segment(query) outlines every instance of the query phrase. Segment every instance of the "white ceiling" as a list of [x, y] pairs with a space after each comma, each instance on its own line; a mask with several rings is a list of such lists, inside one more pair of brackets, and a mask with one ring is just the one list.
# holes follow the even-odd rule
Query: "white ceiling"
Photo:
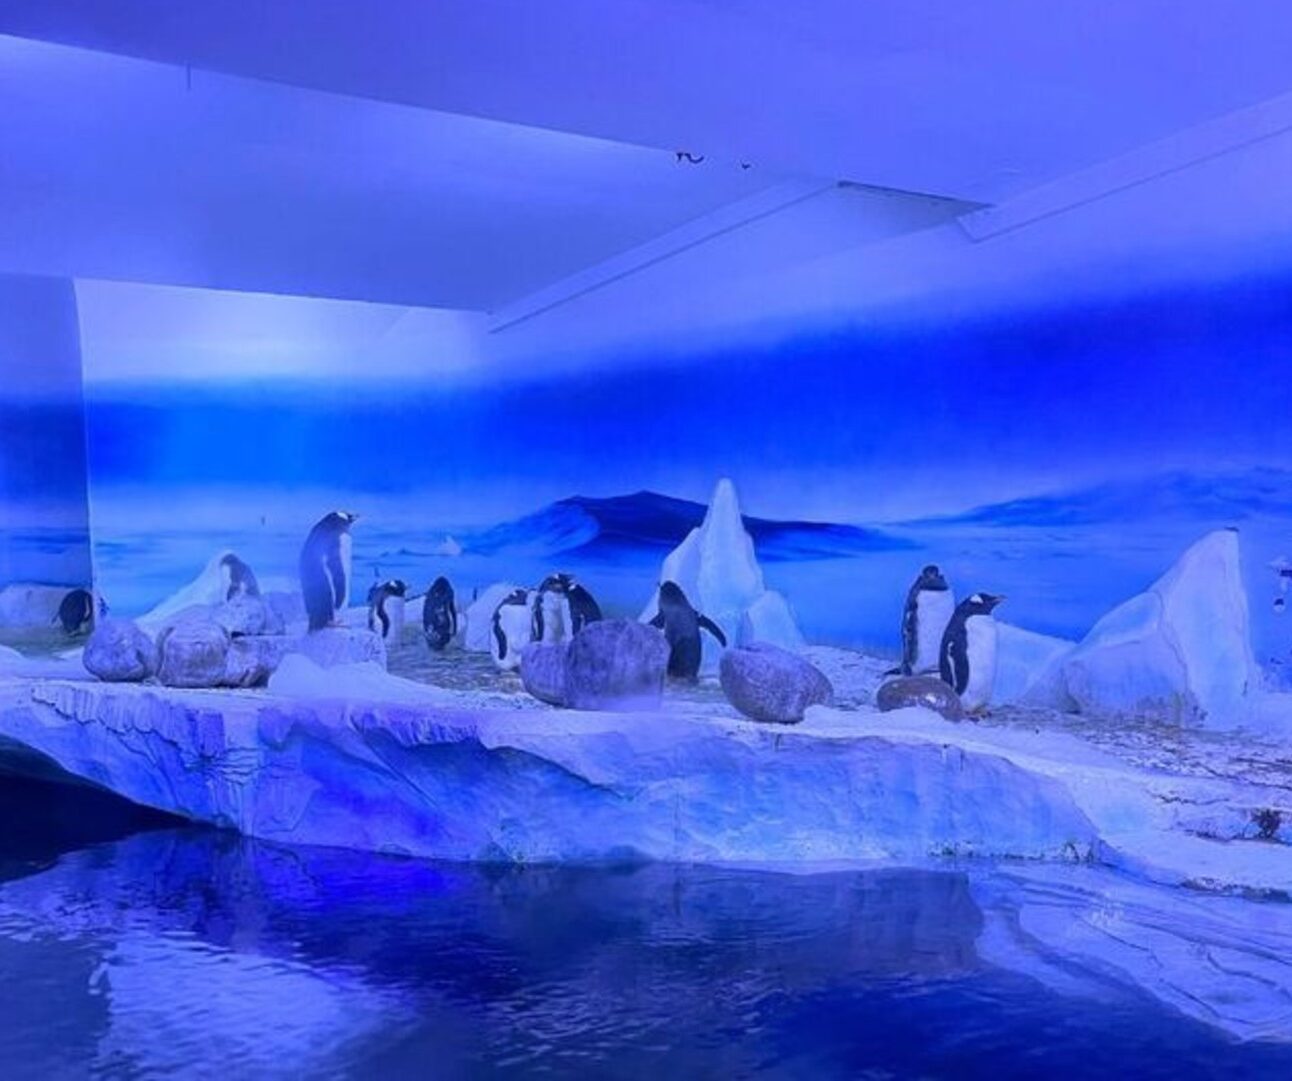
[[[841, 180], [954, 197], [943, 203], [913, 196], [798, 203], [752, 227], [733, 273], [809, 257], [958, 216], [973, 202], [996, 203], [1292, 89], [1292, 19], [1281, 1], [1147, 0], [1111, 5], [1081, 0], [551, 0], [389, 0], [367, 5], [348, 0], [3, 0], [0, 68], [0, 270], [469, 309], [522, 318], [560, 297], [728, 229], [739, 207], [776, 205], [780, 193]], [[705, 158], [698, 166], [676, 160], [679, 148]]]

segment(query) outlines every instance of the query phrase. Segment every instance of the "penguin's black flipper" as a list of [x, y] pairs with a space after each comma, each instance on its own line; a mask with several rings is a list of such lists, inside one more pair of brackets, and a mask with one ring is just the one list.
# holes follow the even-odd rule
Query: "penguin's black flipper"
[[650, 622], [649, 620], [649, 625], [657, 629], [663, 629], [665, 625], [664, 614], [660, 610]]
[[498, 657], [500, 660], [506, 658], [507, 646], [507, 641], [502, 631], [499, 615], [498, 611], [495, 611], [492, 621], [492, 627], [493, 633], [498, 649]]
[[904, 661], [901, 665], [887, 670], [882, 674], [886, 677], [899, 676], [910, 676], [912, 672], [912, 667]]
[[698, 622], [700, 627], [710, 632], [721, 645], [725, 648], [728, 643], [725, 635], [720, 627], [706, 616], [698, 613]]

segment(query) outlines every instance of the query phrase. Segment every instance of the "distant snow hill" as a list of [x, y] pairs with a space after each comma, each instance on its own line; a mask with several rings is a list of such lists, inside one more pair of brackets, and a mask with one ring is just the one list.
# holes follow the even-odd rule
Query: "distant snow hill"
[[904, 527], [944, 527], [974, 525], [997, 527], [1076, 526], [1129, 522], [1166, 521], [1224, 525], [1255, 518], [1292, 518], [1292, 470], [1263, 467], [1211, 475], [1182, 472], [1166, 473], [1139, 480], [1112, 482], [1092, 487], [981, 506], [959, 514], [902, 523]]
[[[684, 539], [690, 530], [700, 525], [706, 510], [705, 505], [646, 491], [605, 498], [573, 497], [559, 501], [531, 515], [490, 528], [464, 540], [467, 551], [483, 555], [520, 552], [547, 555], [559, 553], [593, 559], [616, 559], [631, 554], [662, 556]], [[915, 548], [913, 542], [876, 530], [829, 523], [765, 520], [746, 516], [742, 521], [754, 540], [758, 559], [769, 561], [795, 561], [849, 557], [867, 552]]]

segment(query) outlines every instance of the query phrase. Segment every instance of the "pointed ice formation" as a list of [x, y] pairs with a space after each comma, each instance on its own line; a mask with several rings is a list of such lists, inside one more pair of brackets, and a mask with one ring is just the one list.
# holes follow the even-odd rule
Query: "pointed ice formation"
[[[800, 649], [805, 643], [786, 600], [778, 593], [766, 589], [762, 572], [755, 557], [753, 542], [744, 525], [734, 484], [725, 478], [718, 482], [704, 519], [664, 560], [658, 581], [673, 581], [683, 590], [694, 607], [722, 627], [730, 643], [742, 645], [758, 640], [789, 649]], [[714, 671], [721, 648], [707, 635], [702, 637], [705, 653], [702, 668]], [[658, 591], [642, 613], [642, 621], [649, 621], [658, 610]]]
[[1248, 604], [1242, 580], [1237, 531], [1227, 529], [1211, 533], [1190, 547], [1173, 567], [1146, 592], [1122, 604], [1100, 620], [1081, 643], [1062, 663], [1062, 686], [1071, 703], [1084, 713], [1131, 714], [1155, 717], [1171, 723], [1203, 723], [1213, 728], [1242, 724], [1259, 689], [1259, 674], [1250, 643]]

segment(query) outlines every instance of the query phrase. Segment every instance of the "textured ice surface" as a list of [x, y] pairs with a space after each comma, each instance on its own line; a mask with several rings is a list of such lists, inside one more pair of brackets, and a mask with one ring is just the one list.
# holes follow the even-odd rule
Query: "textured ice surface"
[[[756, 559], [753, 540], [745, 529], [734, 485], [726, 478], [718, 482], [703, 521], [664, 559], [658, 581], [672, 581], [679, 585], [693, 606], [721, 626], [730, 644], [759, 640], [788, 649], [800, 649], [805, 642], [783, 597], [766, 590], [763, 574]], [[708, 634], [702, 634], [703, 654], [702, 671], [715, 672], [722, 648]], [[658, 594], [656, 590], [642, 615], [642, 621], [649, 621], [658, 610]]]
[[1196, 542], [1148, 591], [1122, 604], [1100, 620], [1075, 650], [1062, 661], [1062, 687], [1069, 699], [1084, 713], [1149, 715], [1173, 723], [1201, 723], [1218, 727], [1237, 727], [1249, 718], [1251, 701], [1260, 691], [1260, 676], [1251, 649], [1247, 600], [1240, 567], [1238, 533], [1221, 529]]
[[1030, 631], [998, 620], [997, 666], [992, 701], [996, 706], [1025, 701], [1062, 708], [1066, 703], [1055, 689], [1061, 660], [1075, 648], [1075, 642]]

